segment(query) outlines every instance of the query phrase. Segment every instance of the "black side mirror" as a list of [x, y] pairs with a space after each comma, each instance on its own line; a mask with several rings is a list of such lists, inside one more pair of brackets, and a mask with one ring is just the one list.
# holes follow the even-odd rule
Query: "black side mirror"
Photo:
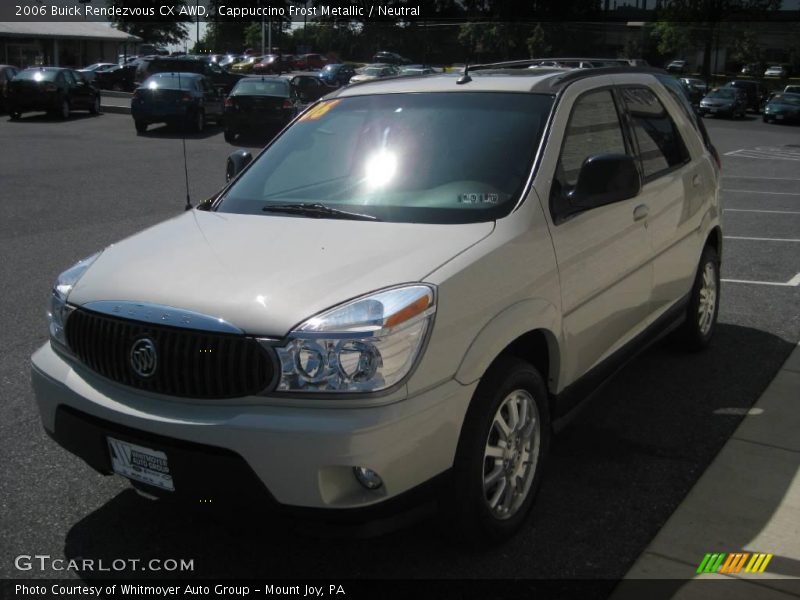
[[638, 195], [642, 186], [641, 176], [633, 157], [623, 154], [602, 154], [588, 157], [584, 162], [579, 173], [576, 185], [567, 195], [571, 207], [578, 210], [584, 210], [632, 198]]
[[248, 165], [252, 162], [253, 157], [251, 153], [243, 149], [239, 149], [229, 155], [226, 162], [226, 182], [230, 181], [235, 177]]

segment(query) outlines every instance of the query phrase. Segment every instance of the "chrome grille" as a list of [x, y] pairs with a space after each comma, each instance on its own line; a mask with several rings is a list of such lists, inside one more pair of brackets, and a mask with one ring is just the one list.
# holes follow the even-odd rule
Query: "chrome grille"
[[[240, 397], [260, 393], [270, 384], [273, 374], [272, 362], [266, 351], [255, 339], [233, 334], [224, 334], [172, 327], [118, 318], [79, 308], [70, 313], [66, 326], [66, 337], [69, 348], [90, 369], [107, 378], [125, 385], [165, 395], [206, 399]], [[150, 377], [140, 377], [133, 369], [130, 356], [132, 345], [141, 338], [149, 338], [154, 343], [158, 356], [156, 372]]]

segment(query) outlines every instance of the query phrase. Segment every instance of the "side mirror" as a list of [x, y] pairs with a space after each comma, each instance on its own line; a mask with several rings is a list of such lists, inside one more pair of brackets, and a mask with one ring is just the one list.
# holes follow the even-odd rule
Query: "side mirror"
[[623, 154], [601, 154], [588, 157], [584, 162], [579, 173], [575, 188], [566, 195], [572, 208], [579, 210], [584, 210], [632, 198], [638, 195], [642, 186], [641, 176], [633, 157]]
[[235, 177], [248, 165], [252, 162], [253, 157], [251, 153], [243, 149], [239, 149], [229, 155], [226, 162], [226, 182], [230, 181]]

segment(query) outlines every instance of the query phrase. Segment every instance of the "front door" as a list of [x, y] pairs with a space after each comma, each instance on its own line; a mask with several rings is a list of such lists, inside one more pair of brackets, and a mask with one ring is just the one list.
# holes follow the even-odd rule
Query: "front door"
[[[550, 169], [552, 176], [547, 212], [558, 265], [562, 297], [564, 360], [561, 372], [562, 384], [569, 385], [641, 331], [648, 314], [653, 279], [649, 239], [645, 226], [639, 197], [600, 206], [566, 217], [568, 210], [566, 194], [575, 186], [582, 163], [590, 156], [609, 153], [633, 154], [633, 148], [622, 127], [616, 98], [610, 87], [597, 89], [590, 80], [575, 83], [568, 88], [554, 118], [551, 140], [563, 140], [562, 148], [548, 149], [549, 161], [543, 161], [542, 169]], [[551, 159], [556, 152], [558, 160]]]

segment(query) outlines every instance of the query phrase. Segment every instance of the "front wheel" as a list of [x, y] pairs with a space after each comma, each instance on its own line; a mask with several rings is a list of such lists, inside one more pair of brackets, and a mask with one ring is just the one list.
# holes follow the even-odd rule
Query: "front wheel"
[[509, 538], [519, 530], [530, 512], [539, 484], [549, 445], [550, 425], [547, 388], [541, 375], [533, 366], [517, 358], [509, 356], [498, 359], [484, 377], [475, 392], [462, 429], [454, 463], [452, 484], [446, 493], [441, 507], [442, 515], [456, 536], [473, 542], [492, 543]]
[[134, 123], [137, 134], [143, 134], [147, 131], [148, 125], [148, 123], [139, 120], [135, 120]]
[[712, 246], [706, 246], [703, 251], [690, 296], [685, 320], [679, 332], [688, 350], [697, 351], [704, 349], [709, 343], [715, 331], [719, 307], [720, 291], [720, 276], [719, 271], [720, 261], [716, 251]]

